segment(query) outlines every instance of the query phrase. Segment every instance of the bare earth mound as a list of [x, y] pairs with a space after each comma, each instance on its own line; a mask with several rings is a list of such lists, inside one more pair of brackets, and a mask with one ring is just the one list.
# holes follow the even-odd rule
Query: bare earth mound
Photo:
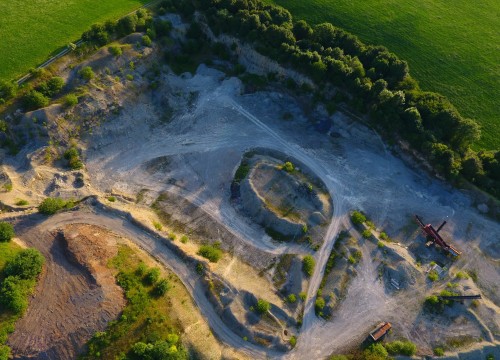
[[325, 224], [331, 213], [331, 208], [328, 196], [321, 194], [306, 176], [296, 168], [291, 171], [286, 171], [283, 167], [283, 162], [271, 156], [254, 156], [250, 161], [250, 169], [247, 178], [241, 182], [240, 191], [243, 207], [248, 214], [252, 216], [255, 221], [263, 226], [269, 231], [280, 234], [284, 237], [296, 239], [302, 237], [310, 228]]
[[38, 283], [36, 292], [25, 315], [18, 323], [15, 331], [8, 339], [15, 359], [35, 358], [40, 359], [74, 359], [88, 339], [97, 331], [105, 329], [107, 323], [118, 315], [125, 303], [121, 290], [116, 284], [112, 273], [106, 266], [107, 261], [117, 253], [115, 236], [101, 228], [89, 225], [70, 225], [52, 233], [42, 228], [43, 224], [36, 226], [20, 223], [22, 227], [30, 230], [20, 232], [20, 237], [30, 246], [34, 246], [42, 252], [46, 259], [45, 269]]

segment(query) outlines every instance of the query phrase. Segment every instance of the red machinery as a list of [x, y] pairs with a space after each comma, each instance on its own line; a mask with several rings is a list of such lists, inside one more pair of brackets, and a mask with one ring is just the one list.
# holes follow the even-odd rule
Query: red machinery
[[438, 245], [453, 256], [457, 256], [462, 255], [460, 251], [449, 244], [445, 242], [439, 234], [439, 232], [447, 222], [445, 221], [439, 226], [437, 230], [430, 224], [424, 225], [422, 219], [418, 215], [414, 215], [417, 222], [422, 229], [427, 238], [428, 242], [427, 241], [426, 246], [430, 246], [434, 243]]

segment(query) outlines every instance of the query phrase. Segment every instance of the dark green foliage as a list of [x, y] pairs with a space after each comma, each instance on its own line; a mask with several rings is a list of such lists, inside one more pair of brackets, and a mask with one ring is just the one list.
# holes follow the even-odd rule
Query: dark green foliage
[[238, 168], [236, 172], [234, 177], [234, 181], [239, 183], [240, 182], [244, 179], [245, 179], [248, 174], [250, 170], [250, 167], [248, 163], [246, 162], [242, 162], [240, 166]]
[[45, 96], [49, 98], [51, 98], [58, 94], [63, 88], [65, 84], [64, 79], [60, 77], [52, 77], [52, 78], [48, 80], [45, 82], [40, 83], [36, 88], [36, 90], [43, 94]]
[[443, 356], [444, 354], [444, 349], [440, 347], [437, 347], [433, 349], [433, 351], [434, 355], [439, 356]]
[[70, 169], [75, 170], [81, 169], [83, 167], [83, 163], [80, 158], [80, 156], [78, 150], [74, 147], [70, 147], [64, 154], [64, 158], [68, 161], [68, 165]]
[[144, 35], [143, 37], [142, 35], [141, 41], [143, 45], [148, 47], [152, 45], [152, 41], [150, 37], [148, 35]]
[[46, 215], [52, 215], [56, 213], [58, 211], [64, 209], [68, 209], [72, 207], [73, 207], [74, 203], [71, 201], [67, 201], [60, 198], [49, 198], [51, 197], [44, 199], [42, 202], [38, 207], [39, 212]]
[[315, 301], [315, 308], [316, 314], [321, 316], [321, 312], [322, 312], [326, 304], [324, 297], [318, 296]]
[[363, 223], [367, 220], [366, 218], [361, 212], [357, 211], [353, 211], [352, 215], [351, 216], [351, 220], [355, 225], [359, 225]]
[[25, 288], [27, 285], [23, 280], [18, 277], [14, 276], [8, 276], [2, 281], [0, 289], [0, 304], [10, 311], [15, 314], [23, 314], [29, 304], [26, 298]]
[[84, 66], [79, 72], [80, 77], [85, 80], [88, 81], [90, 81], [95, 75], [95, 74], [90, 66]]
[[313, 273], [315, 265], [315, 261], [313, 257], [311, 255], [307, 255], [303, 258], [302, 265], [302, 269], [305, 274], [310, 277]]
[[222, 252], [217, 244], [213, 244], [215, 245], [201, 245], [198, 251], [198, 255], [200, 255], [206, 258], [211, 262], [217, 262], [222, 256]]
[[[387, 138], [393, 140], [402, 138], [410, 143], [412, 147], [426, 157], [439, 173], [453, 182], [459, 180], [460, 174], [494, 195], [500, 195], [500, 171], [497, 164], [492, 165], [493, 171], [488, 170], [484, 160], [480, 155], [476, 157], [468, 147], [480, 137], [480, 129], [476, 122], [463, 117], [444, 96], [420, 90], [417, 83], [409, 74], [408, 64], [382, 46], [371, 46], [364, 44], [355, 36], [329, 23], [318, 24], [312, 28], [304, 21], [299, 21], [294, 24], [288, 11], [273, 5], [265, 5], [261, 2], [200, 1], [195, 3], [198, 9], [206, 15], [209, 25], [216, 34], [229, 33], [255, 46], [256, 50], [285, 66], [290, 66], [314, 79], [319, 88], [332, 83], [356, 99], [351, 102], [352, 107], [361, 112], [369, 113], [373, 125]], [[299, 87], [289, 78], [286, 86], [292, 90]]]
[[27, 110], [34, 110], [48, 106], [49, 102], [49, 98], [48, 98], [40, 92], [35, 90], [32, 90], [25, 94], [22, 100], [24, 108]]
[[118, 36], [125, 36], [132, 33], [136, 31], [136, 29], [139, 19], [137, 15], [136, 14], [132, 14], [120, 19], [117, 24], [117, 30]]
[[72, 107], [78, 104], [78, 97], [74, 94], [69, 94], [64, 97], [64, 106], [68, 107]]
[[15, 83], [11, 82], [4, 81], [0, 81], [0, 99], [7, 100], [11, 99], [12, 98], [16, 95], [17, 91], [17, 86]]
[[168, 290], [170, 286], [169, 285], [167, 280], [165, 279], [161, 279], [161, 280], [157, 282], [153, 290], [153, 294], [156, 296], [163, 296]]
[[134, 360], [185, 360], [189, 359], [189, 355], [179, 342], [177, 335], [173, 334], [167, 340], [163, 340], [150, 343], [139, 342], [134, 344], [127, 357], [127, 359]]
[[10, 223], [4, 222], [0, 222], [0, 242], [7, 242], [11, 240], [15, 235], [14, 229], [12, 225]]
[[113, 45], [108, 47], [108, 50], [113, 56], [117, 57], [121, 55], [122, 55], [123, 52], [121, 47], [117, 45]]
[[158, 280], [160, 276], [160, 269], [158, 268], [150, 268], [146, 273], [144, 277], [144, 280], [145, 284], [150, 285], [155, 285]]
[[267, 313], [270, 309], [271, 306], [270, 303], [265, 300], [261, 299], [258, 299], [257, 305], [255, 307], [257, 313], [262, 314]]
[[398, 355], [413, 356], [416, 352], [417, 348], [415, 344], [410, 341], [406, 340], [399, 340], [384, 344], [387, 351], [390, 355]]
[[363, 355], [366, 359], [373, 360], [383, 360], [387, 359], [388, 355], [388, 353], [384, 346], [380, 343], [374, 343], [369, 346], [363, 351]]
[[3, 273], [7, 277], [12, 276], [17, 277], [24, 280], [33, 280], [41, 273], [44, 262], [44, 258], [38, 250], [30, 248], [22, 251], [15, 256], [14, 259], [8, 262], [5, 267]]
[[110, 38], [109, 31], [113, 31], [114, 25], [111, 21], [105, 24], [107, 25], [97, 24], [93, 24], [90, 29], [82, 34], [82, 40], [89, 43], [92, 43], [98, 46], [103, 46], [109, 42]]

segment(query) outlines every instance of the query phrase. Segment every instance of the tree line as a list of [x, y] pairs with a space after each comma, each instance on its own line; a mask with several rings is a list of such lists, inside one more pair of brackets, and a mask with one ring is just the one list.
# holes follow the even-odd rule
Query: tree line
[[408, 64], [384, 47], [364, 44], [355, 36], [329, 23], [324, 23], [313, 26], [302, 20], [294, 21], [289, 11], [279, 6], [267, 5], [258, 0], [188, 0], [175, 4], [170, 0], [164, 0], [162, 6], [189, 16], [196, 10], [203, 13], [214, 34], [226, 33], [234, 36], [254, 46], [256, 50], [283, 65], [294, 69], [311, 77], [320, 90], [322, 100], [334, 106], [346, 100], [356, 110], [370, 115], [370, 122], [388, 139], [405, 141], [424, 156], [437, 172], [453, 182], [465, 178], [485, 190], [498, 197], [500, 193], [500, 151], [474, 151], [470, 146], [480, 138], [480, 125], [473, 120], [463, 117], [447, 98], [440, 94], [421, 90], [415, 79], [410, 75]]

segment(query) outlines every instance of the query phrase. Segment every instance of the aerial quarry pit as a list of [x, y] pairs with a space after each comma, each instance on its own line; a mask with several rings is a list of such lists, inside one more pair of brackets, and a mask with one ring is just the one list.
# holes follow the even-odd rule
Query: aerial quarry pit
[[[13, 224], [17, 234], [16, 242], [40, 250], [47, 261], [26, 312], [7, 339], [14, 359], [71, 359], [87, 351], [86, 344], [96, 332], [106, 331], [108, 322], [119, 319], [127, 301], [115, 280], [117, 273], [109, 264], [124, 244], [134, 249], [145, 263], [158, 266], [174, 285], [179, 298], [169, 297], [184, 347], [201, 359], [324, 359], [333, 354], [348, 354], [369, 338], [375, 327], [387, 321], [391, 326], [383, 341], [407, 339], [417, 345], [417, 356], [432, 356], [436, 347], [447, 348], [445, 359], [485, 359], [490, 353], [500, 360], [500, 224], [481, 213], [468, 195], [417, 169], [389, 150], [372, 130], [339, 110], [330, 116], [321, 104], [306, 113], [300, 100], [284, 89], [273, 88], [249, 92], [238, 77], [231, 76], [212, 66], [200, 64], [195, 73], [176, 74], [162, 64], [156, 89], [150, 88], [145, 73], [162, 55], [151, 47], [140, 51], [131, 46], [118, 61], [102, 49], [74, 67], [63, 61], [59, 66], [59, 75], [77, 87], [76, 72], [90, 63], [97, 76], [81, 103], [69, 110], [58, 104], [23, 114], [20, 124], [46, 123], [42, 130], [58, 143], [69, 143], [73, 127], [72, 118], [85, 118], [90, 129], [77, 140], [85, 167], [71, 172], [58, 162], [46, 162], [47, 142], [41, 137], [23, 147], [17, 155], [2, 154], [2, 173], [12, 182], [12, 191], [0, 194], [4, 210], [0, 218]], [[414, 219], [414, 213], [437, 226], [444, 218], [448, 222], [438, 233], [462, 253], [454, 257], [435, 243], [426, 245], [426, 237]], [[21, 198], [36, 206], [47, 196], [82, 200], [73, 208], [48, 217], [37, 212], [35, 207], [14, 205]], [[117, 70], [134, 59], [133, 80], [115, 79]], [[332, 121], [333, 136], [315, 130], [316, 116]], [[456, 301], [439, 296], [480, 295], [480, 299]], [[369, 218], [355, 223], [353, 210]], [[138, 40], [132, 35], [122, 41], [133, 45]], [[309, 272], [305, 264], [312, 256], [313, 264]], [[439, 300], [434, 304], [428, 300], [434, 295]], [[218, 258], [204, 256], [204, 249]]]

